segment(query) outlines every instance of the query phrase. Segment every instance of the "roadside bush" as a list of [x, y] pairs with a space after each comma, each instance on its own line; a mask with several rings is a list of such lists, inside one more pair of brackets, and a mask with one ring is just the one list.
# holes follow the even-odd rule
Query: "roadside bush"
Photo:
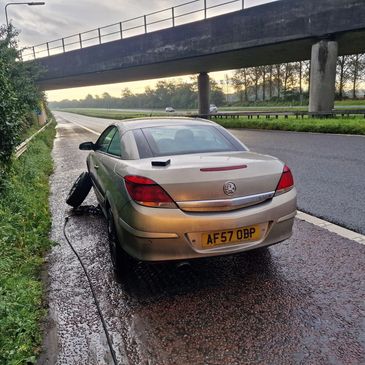
[[0, 42], [0, 98], [1, 102], [0, 107], [0, 161], [5, 164], [10, 158], [13, 148], [17, 142], [17, 131], [19, 130], [21, 123], [21, 114], [18, 108], [18, 99], [14, 88], [9, 78], [6, 61], [4, 59], [2, 52], [2, 45]]
[[2, 26], [0, 29], [0, 180], [9, 168], [11, 157], [15, 147], [19, 142], [20, 135], [24, 130], [30, 126], [33, 120], [32, 115], [43, 97], [35, 85], [34, 80], [39, 72], [33, 64], [21, 62], [19, 51], [17, 50], [16, 33], [10, 25], [9, 28]]

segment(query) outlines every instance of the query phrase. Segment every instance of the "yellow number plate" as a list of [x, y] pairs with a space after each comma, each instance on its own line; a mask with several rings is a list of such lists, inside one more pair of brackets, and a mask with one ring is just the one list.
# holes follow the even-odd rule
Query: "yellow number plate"
[[255, 241], [259, 240], [261, 237], [261, 229], [259, 225], [254, 225], [252, 226], [244, 227], [236, 229], [221, 231], [212, 232], [206, 233], [202, 233], [201, 238], [202, 248], [211, 248], [222, 245]]

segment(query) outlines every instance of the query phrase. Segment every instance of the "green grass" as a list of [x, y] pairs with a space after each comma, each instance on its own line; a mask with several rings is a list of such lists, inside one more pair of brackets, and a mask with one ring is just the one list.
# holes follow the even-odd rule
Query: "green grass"
[[313, 118], [297, 119], [294, 117], [290, 117], [286, 119], [282, 117], [278, 119], [266, 119], [262, 117], [259, 119], [245, 119], [245, 116], [238, 119], [223, 119], [213, 118], [214, 121], [227, 128], [240, 128], [253, 129], [276, 130], [288, 131], [311, 132], [326, 133], [349, 134], [365, 135], [365, 119], [361, 117], [335, 118], [331, 119], [317, 119]]
[[348, 100], [336, 101], [335, 104], [335, 106], [354, 106], [365, 107], [365, 99], [358, 99], [350, 100], [350, 99]]
[[226, 112], [233, 111], [270, 111], [277, 112], [284, 111], [282, 112], [289, 111], [307, 111], [309, 107], [305, 106], [297, 106], [285, 105], [287, 106], [280, 105], [274, 106], [276, 105], [271, 105], [263, 106], [259, 105], [255, 106], [256, 105], [251, 105], [249, 106], [239, 106], [221, 107], [220, 106], [219, 111], [228, 111]]
[[30, 147], [19, 159], [15, 161], [8, 177], [2, 181], [0, 200], [0, 346], [0, 364], [6, 364], [13, 365], [18, 364], [35, 363], [42, 339], [40, 321], [46, 313], [42, 303], [43, 287], [40, 277], [45, 252], [52, 246], [48, 236], [51, 224], [48, 203], [49, 188], [48, 179], [53, 170], [53, 162], [50, 154], [55, 133], [54, 125], [49, 126], [32, 141]]
[[[232, 110], [245, 111], [255, 110], [282, 111], [294, 110], [299, 111], [301, 110], [306, 111], [308, 110], [308, 102], [303, 103], [302, 105], [298, 102], [291, 103], [287, 101], [273, 102], [268, 101], [264, 102], [260, 101], [256, 103], [252, 102], [241, 105], [223, 106], [219, 107], [219, 111], [228, 111]], [[354, 108], [352, 107], [365, 108], [365, 99], [352, 100], [348, 99], [349, 100], [335, 101], [335, 108], [344, 109], [347, 107]]]

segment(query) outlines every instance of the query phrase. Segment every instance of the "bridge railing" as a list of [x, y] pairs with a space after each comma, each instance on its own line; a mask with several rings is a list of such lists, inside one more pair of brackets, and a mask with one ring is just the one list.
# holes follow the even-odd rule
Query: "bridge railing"
[[245, 9], [245, 0], [228, 0], [224, 1], [210, 0], [192, 0], [185, 3], [130, 19], [65, 37], [29, 47], [23, 49], [22, 54], [23, 60], [27, 60], [36, 59], [87, 47], [134, 36], [176, 26], [183, 24], [205, 19], [222, 14]]

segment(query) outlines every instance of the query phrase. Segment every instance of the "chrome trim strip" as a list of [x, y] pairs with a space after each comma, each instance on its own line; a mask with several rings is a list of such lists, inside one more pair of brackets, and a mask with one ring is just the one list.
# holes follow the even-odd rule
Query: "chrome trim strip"
[[185, 211], [224, 211], [237, 209], [254, 205], [261, 203], [273, 197], [276, 191], [270, 191], [272, 192], [263, 193], [242, 197], [235, 198], [231, 199], [207, 200], [199, 201], [188, 201], [176, 202], [181, 209]]

